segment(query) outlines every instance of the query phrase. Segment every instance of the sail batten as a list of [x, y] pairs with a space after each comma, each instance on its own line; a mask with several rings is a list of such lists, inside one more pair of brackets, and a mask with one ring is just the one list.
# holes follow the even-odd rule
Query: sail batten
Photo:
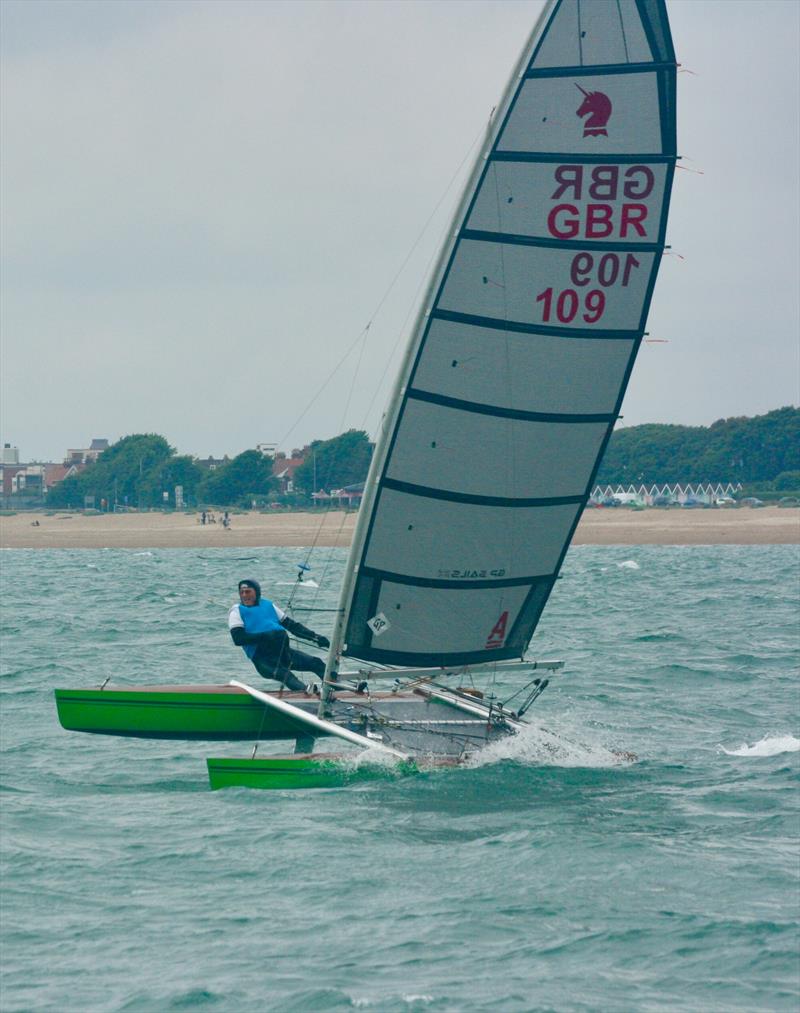
[[558, 497], [532, 497], [528, 498], [516, 497], [484, 496], [413, 484], [387, 478], [382, 482], [382, 487], [426, 499], [435, 499], [450, 502], [499, 507], [508, 509], [565, 505], [582, 503], [584, 499], [583, 494]]
[[599, 241], [561, 240], [540, 236], [532, 236], [520, 234], [473, 229], [464, 229], [461, 234], [462, 239], [485, 243], [535, 247], [580, 250], [598, 250], [615, 251], [636, 250], [652, 253], [659, 251], [661, 247], [656, 242], [646, 242], [636, 243], [632, 242], [604, 243]]
[[525, 75], [526, 80], [560, 77], [574, 77], [583, 74], [600, 75], [650, 73], [672, 69], [674, 64], [667, 61], [659, 63], [640, 63], [596, 65], [582, 65], [546, 68], [530, 68]]
[[380, 570], [373, 567], [364, 567], [362, 571], [363, 576], [399, 584], [406, 584], [410, 586], [470, 590], [489, 588], [495, 589], [506, 587], [531, 586], [553, 580], [553, 574], [537, 574], [518, 577], [481, 579], [477, 578], [440, 579], [417, 577], [385, 570]]
[[637, 152], [622, 154], [606, 155], [599, 152], [588, 154], [576, 152], [554, 151], [524, 151], [506, 150], [493, 152], [491, 158], [492, 163], [505, 162], [526, 162], [561, 163], [567, 161], [578, 163], [589, 163], [625, 165], [643, 162], [650, 164], [658, 164], [671, 165], [675, 162], [675, 156], [668, 154]]
[[559, 571], [614, 426], [642, 337], [663, 249], [675, 158], [675, 65], [664, 0], [551, 0], [529, 41], [489, 127], [411, 336], [369, 478], [343, 599], [343, 654], [392, 665], [472, 664], [523, 656]]
[[545, 335], [562, 338], [634, 340], [642, 334], [642, 330], [596, 329], [590, 331], [562, 326], [549, 326], [510, 319], [504, 319], [442, 309], [435, 309], [429, 314], [432, 318], [508, 332], [515, 332], [536, 335]]
[[608, 413], [584, 414], [552, 413], [534, 412], [502, 407], [490, 404], [448, 397], [446, 395], [434, 393], [417, 388], [410, 388], [407, 393], [409, 400], [417, 400], [465, 411], [497, 417], [510, 418], [535, 422], [555, 422], [567, 424], [571, 423], [602, 422], [608, 423], [615, 420], [615, 416]]

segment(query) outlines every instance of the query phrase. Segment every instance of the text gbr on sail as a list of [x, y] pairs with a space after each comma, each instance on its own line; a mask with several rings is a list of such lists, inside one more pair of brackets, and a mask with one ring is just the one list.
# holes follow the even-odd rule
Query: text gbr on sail
[[[553, 179], [558, 184], [550, 199], [562, 202], [551, 208], [547, 218], [547, 227], [551, 236], [558, 239], [572, 239], [581, 236], [587, 239], [625, 239], [635, 233], [641, 238], [647, 238], [648, 205], [641, 202], [652, 194], [655, 182], [654, 172], [646, 165], [631, 165], [622, 172], [619, 165], [599, 165], [591, 167], [578, 164], [556, 166]], [[565, 196], [575, 201], [582, 201], [584, 192], [590, 200], [582, 207], [562, 200]]]

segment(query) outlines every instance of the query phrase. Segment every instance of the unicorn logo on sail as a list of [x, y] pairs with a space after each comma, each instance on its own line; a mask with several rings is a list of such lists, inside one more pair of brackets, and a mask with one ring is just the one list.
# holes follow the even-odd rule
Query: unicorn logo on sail
[[608, 96], [601, 92], [597, 91], [588, 92], [576, 83], [576, 87], [581, 91], [585, 98], [576, 112], [577, 117], [589, 117], [584, 124], [583, 137], [608, 136], [606, 126], [612, 114], [612, 104]]

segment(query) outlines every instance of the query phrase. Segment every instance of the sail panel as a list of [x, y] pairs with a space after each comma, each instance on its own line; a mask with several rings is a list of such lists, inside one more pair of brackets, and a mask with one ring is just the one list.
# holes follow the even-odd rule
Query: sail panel
[[561, 11], [544, 38], [533, 64], [535, 68], [548, 67], [647, 62], [653, 58], [634, 0], [563, 0]]
[[613, 413], [634, 344], [633, 338], [600, 340], [552, 335], [509, 332], [501, 327], [491, 328], [435, 319], [431, 324], [426, 343], [426, 354], [419, 362], [413, 378], [413, 388], [467, 401], [482, 402], [496, 407], [563, 414], [565, 407], [561, 386], [564, 375], [571, 377], [569, 410], [577, 414]]
[[409, 398], [398, 433], [387, 476], [417, 485], [481, 496], [517, 499], [582, 496], [587, 472], [592, 466], [608, 429], [608, 421], [579, 423], [528, 421], [461, 410]]
[[440, 308], [482, 317], [582, 330], [637, 331], [642, 327], [642, 310], [651, 275], [658, 266], [653, 252], [619, 252], [615, 282], [603, 287], [598, 276], [601, 257], [584, 250], [592, 259], [592, 266], [584, 273], [577, 270], [576, 257], [580, 250], [508, 244], [465, 239], [460, 242], [439, 301]]
[[554, 572], [566, 536], [581, 507], [578, 503], [539, 506], [515, 505], [494, 506], [420, 495], [383, 488], [375, 517], [365, 562], [369, 568], [429, 579], [453, 579], [452, 574], [463, 574], [463, 579], [474, 579], [469, 576], [480, 572], [497, 579], [548, 575]]
[[[524, 647], [522, 633], [533, 612], [542, 607], [550, 587], [550, 582], [510, 587], [480, 588], [456, 587], [444, 595], [437, 589], [397, 583], [388, 580], [370, 581], [359, 589], [366, 599], [354, 601], [354, 608], [360, 615], [382, 616], [385, 621], [378, 636], [366, 623], [354, 624], [348, 640], [346, 653], [370, 660], [395, 664], [465, 664], [520, 656]], [[373, 592], [367, 600], [366, 591]]]
[[550, 0], [496, 110], [416, 321], [374, 458], [353, 546], [342, 602], [345, 654], [399, 666], [474, 663], [523, 655], [558, 573], [620, 408], [643, 332], [663, 248], [675, 157], [675, 65], [664, 0]]
[[525, 81], [498, 144], [498, 151], [531, 152], [581, 152], [587, 155], [661, 154], [662, 142], [659, 109], [659, 74], [650, 69], [641, 73], [587, 74], [529, 79]]
[[[642, 244], [662, 242], [664, 222], [662, 211], [667, 165], [623, 164], [565, 162], [561, 160], [542, 162], [521, 162], [492, 160], [485, 185], [480, 190], [467, 221], [468, 230], [555, 241], [586, 239], [588, 230], [592, 242]], [[620, 202], [617, 215], [605, 211], [610, 202]]]
[[643, 27], [634, 3], [629, 0], [575, 0], [580, 9], [580, 32], [581, 66], [647, 62], [653, 59]]

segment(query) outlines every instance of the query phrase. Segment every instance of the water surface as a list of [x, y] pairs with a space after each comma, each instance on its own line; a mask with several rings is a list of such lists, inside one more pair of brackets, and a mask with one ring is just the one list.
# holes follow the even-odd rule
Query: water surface
[[[470, 768], [401, 780], [306, 792], [208, 791], [205, 756], [248, 754], [248, 745], [137, 741], [65, 733], [56, 722], [54, 686], [223, 681], [252, 674], [228, 637], [224, 618], [239, 576], [258, 576], [269, 592], [285, 602], [301, 553], [295, 549], [4, 551], [3, 564], [2, 723], [2, 1010], [277, 1011], [796, 1010], [800, 1001], [798, 847], [798, 551], [796, 547], [585, 547], [573, 548], [532, 647], [532, 656], [564, 658], [568, 665], [536, 704], [536, 719], [568, 743], [555, 757], [533, 734], [494, 747]], [[299, 592], [294, 603], [334, 607], [345, 553], [325, 549], [311, 561], [321, 590]], [[325, 633], [331, 616], [298, 612], [295, 617]], [[640, 759], [627, 767], [613, 763], [612, 748], [633, 749]]]

